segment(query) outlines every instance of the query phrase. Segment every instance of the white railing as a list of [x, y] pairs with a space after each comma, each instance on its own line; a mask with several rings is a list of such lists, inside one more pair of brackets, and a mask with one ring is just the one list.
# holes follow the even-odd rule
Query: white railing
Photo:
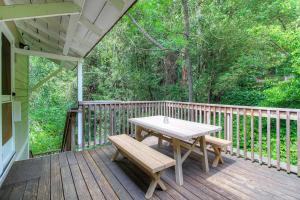
[[79, 109], [82, 113], [83, 117], [83, 123], [82, 144], [77, 144], [77, 135], [72, 136], [78, 149], [91, 148], [108, 143], [107, 136], [117, 134], [126, 133], [133, 136], [135, 132], [135, 127], [127, 121], [131, 118], [158, 115], [162, 115], [187, 120], [222, 126], [223, 130], [218, 133], [214, 134], [214, 136], [232, 141], [233, 145], [227, 151], [233, 155], [240, 156], [266, 165], [275, 167], [279, 170], [284, 168], [288, 173], [292, 172], [300, 175], [300, 109], [295, 109], [273, 108], [261, 107], [239, 106], [212, 104], [194, 103], [167, 101], [132, 101], [128, 102], [120, 101], [111, 101], [107, 102], [99, 101], [84, 101], [79, 103]]

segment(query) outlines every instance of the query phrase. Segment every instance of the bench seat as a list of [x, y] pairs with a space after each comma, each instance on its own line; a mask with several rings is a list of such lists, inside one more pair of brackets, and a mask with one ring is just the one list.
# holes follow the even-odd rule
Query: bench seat
[[117, 157], [119, 153], [120, 153], [129, 160], [134, 163], [149, 175], [152, 179], [151, 183], [145, 196], [147, 199], [151, 198], [156, 187], [158, 184], [164, 191], [166, 188], [160, 178], [161, 172], [166, 169], [175, 165], [175, 160], [159, 152], [140, 142], [125, 134], [120, 135], [110, 136], [109, 137], [110, 142], [118, 149], [112, 159], [114, 161]]

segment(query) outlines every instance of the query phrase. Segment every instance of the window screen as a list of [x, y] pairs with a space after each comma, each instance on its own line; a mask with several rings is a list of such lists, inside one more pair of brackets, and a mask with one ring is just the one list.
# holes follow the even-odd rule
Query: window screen
[[5, 36], [6, 35], [2, 34], [2, 73], [2, 95], [11, 95], [11, 45], [9, 41]]

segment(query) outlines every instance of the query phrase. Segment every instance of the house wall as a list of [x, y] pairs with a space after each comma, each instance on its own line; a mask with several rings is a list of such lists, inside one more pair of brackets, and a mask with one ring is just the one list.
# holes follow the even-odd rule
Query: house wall
[[29, 155], [28, 156], [29, 151], [28, 146], [29, 125], [28, 121], [29, 97], [29, 61], [28, 56], [20, 55], [16, 54], [15, 61], [15, 91], [16, 95], [14, 99], [15, 102], [21, 102], [21, 121], [19, 122], [15, 122], [15, 146], [17, 155], [16, 160], [28, 159]]

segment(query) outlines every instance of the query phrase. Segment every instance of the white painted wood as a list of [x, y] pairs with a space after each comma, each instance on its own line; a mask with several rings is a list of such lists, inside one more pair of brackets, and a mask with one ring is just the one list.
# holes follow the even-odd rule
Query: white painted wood
[[14, 117], [14, 122], [18, 122], [22, 121], [22, 118], [21, 109], [22, 111], [21, 107], [21, 103], [20, 101], [16, 101], [14, 102], [13, 103], [13, 109], [14, 115], [13, 113]]
[[1, 17], [0, 21], [9, 21], [22, 20], [35, 18], [50, 17], [68, 15], [74, 15], [80, 13], [81, 11], [80, 7], [75, 4], [71, 2], [65, 2], [49, 3], [43, 2], [45, 3], [37, 4], [29, 4], [31, 3], [26, 4], [4, 5], [0, 6], [0, 17]]
[[96, 26], [87, 19], [86, 17], [82, 16], [81, 15], [79, 22], [81, 24], [91, 31], [100, 36], [103, 34], [103, 30]]
[[72, 39], [75, 34], [76, 29], [78, 24], [79, 18], [80, 20], [80, 16], [79, 14], [77, 15], [72, 15], [70, 18], [68, 27], [66, 35], [66, 41], [63, 49], [63, 53], [64, 55], [68, 55], [70, 47], [71, 47]]
[[183, 179], [182, 162], [181, 149], [179, 140], [174, 138], [173, 140], [174, 156], [175, 161], [176, 159], [175, 171], [176, 183], [181, 186], [182, 184], [183, 186]]
[[37, 33], [33, 31], [33, 30], [28, 27], [26, 27], [24, 23], [18, 22], [16, 24], [18, 28], [24, 32], [25, 32], [32, 37], [43, 42], [44, 44], [45, 42], [45, 45], [55, 48], [62, 49], [63, 47], [56, 42], [49, 39], [50, 38], [44, 37], [41, 33]]
[[25, 55], [32, 56], [36, 56], [48, 58], [58, 60], [68, 61], [73, 62], [77, 62], [81, 60], [82, 58], [75, 57], [69, 56], [61, 55], [50, 53], [35, 51], [31, 50], [27, 50], [18, 48], [15, 48], [15, 53]]
[[182, 140], [187, 140], [212, 133], [219, 131], [223, 128], [219, 126], [217, 126], [188, 121], [168, 117], [168, 123], [164, 123], [164, 116], [150, 116], [152, 117], [134, 118], [129, 119], [129, 122], [143, 127], [168, 136]]
[[[83, 60], [82, 60], [78, 62], [77, 71], [77, 78], [78, 96], [78, 102], [83, 101], [83, 71], [82, 67], [83, 63]], [[82, 112], [79, 112], [78, 115], [78, 143], [79, 147], [83, 148], [83, 143], [82, 139], [83, 129], [82, 124], [83, 126], [83, 119]]]

